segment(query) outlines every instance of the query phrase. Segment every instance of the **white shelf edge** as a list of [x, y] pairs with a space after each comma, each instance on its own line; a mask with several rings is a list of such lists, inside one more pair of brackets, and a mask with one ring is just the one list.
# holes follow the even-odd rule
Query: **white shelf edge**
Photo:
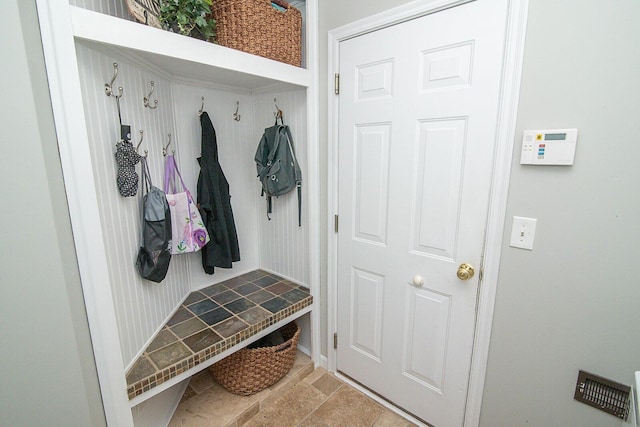
[[310, 305], [296, 312], [291, 315], [230, 348], [215, 356], [155, 387], [135, 397], [129, 401], [130, 407], [132, 408], [198, 373], [209, 367], [219, 361], [252, 343], [274, 331], [312, 311], [315, 303], [313, 301]]
[[150, 54], [175, 60], [185, 61], [185, 75], [176, 77], [189, 78], [188, 63], [195, 63], [210, 67], [213, 75], [217, 69], [232, 71], [265, 80], [265, 86], [272, 85], [274, 81], [305, 88], [310, 86], [310, 72], [305, 69], [214, 44], [198, 40], [131, 21], [129, 21], [75, 6], [69, 6], [71, 16], [73, 33], [76, 38]]

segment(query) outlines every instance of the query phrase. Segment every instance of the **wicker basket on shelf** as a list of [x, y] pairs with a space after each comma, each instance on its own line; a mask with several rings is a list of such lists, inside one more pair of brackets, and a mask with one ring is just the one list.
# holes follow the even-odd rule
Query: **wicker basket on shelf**
[[277, 346], [257, 348], [245, 348], [234, 353], [211, 366], [209, 370], [216, 381], [230, 392], [241, 395], [252, 395], [266, 388], [275, 383], [287, 374], [294, 364], [300, 332], [299, 327], [294, 321], [280, 328], [285, 341]]
[[301, 42], [302, 34], [302, 17], [300, 11], [293, 7], [283, 0], [214, 0], [212, 7], [212, 17], [216, 20], [217, 41], [220, 45], [239, 50], [296, 66], [301, 66], [302, 50]]
[[163, 28], [159, 18], [160, 14], [160, 0], [127, 0], [126, 3], [130, 14], [139, 22], [158, 28]]

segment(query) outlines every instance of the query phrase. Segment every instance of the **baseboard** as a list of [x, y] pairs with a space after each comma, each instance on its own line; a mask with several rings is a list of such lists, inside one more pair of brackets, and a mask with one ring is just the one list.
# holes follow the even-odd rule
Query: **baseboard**
[[320, 358], [318, 366], [326, 370], [328, 370], [328, 359], [326, 356], [322, 355], [320, 355]]
[[297, 349], [306, 355], [310, 357], [311, 357], [311, 351], [307, 348], [299, 344], [297, 345]]

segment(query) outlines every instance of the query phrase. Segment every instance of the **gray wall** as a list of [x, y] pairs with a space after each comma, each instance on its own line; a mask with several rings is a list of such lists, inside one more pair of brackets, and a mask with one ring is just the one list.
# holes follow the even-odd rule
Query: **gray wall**
[[81, 427], [106, 425], [104, 417], [82, 295], [56, 141], [34, 1], [2, 1], [3, 22], [0, 26], [0, 41], [2, 56], [0, 87], [2, 110], [0, 126], [3, 130], [0, 180], [3, 184], [0, 218], [0, 309], [1, 316], [0, 339], [0, 426], [76, 426]]
[[576, 127], [579, 131], [575, 165], [571, 167], [534, 167], [513, 163], [505, 228], [509, 234], [513, 215], [538, 218], [534, 250], [530, 252], [509, 247], [504, 243], [481, 422], [481, 426], [619, 426], [620, 422], [613, 417], [574, 401], [572, 397], [578, 369], [582, 369], [629, 384], [633, 371], [640, 368], [640, 309], [640, 280], [633, 270], [640, 256], [637, 240], [640, 229], [640, 142], [640, 50], [639, 35], [640, 1], [555, 0], [532, 0], [530, 5], [522, 84], [517, 126], [519, 139], [524, 129]]
[[[640, 283], [632, 268], [640, 257], [640, 246], [635, 241], [640, 229], [640, 166], [636, 165], [640, 154], [639, 132], [640, 128], [640, 48], [637, 22], [640, 17], [640, 3], [635, 1], [558, 0], [531, 0], [512, 176], [510, 186], [505, 237], [480, 426], [576, 426], [611, 427], [621, 425], [617, 419], [573, 400], [573, 388], [580, 368], [629, 384], [634, 370], [640, 368], [640, 343], [638, 339]], [[579, 131], [576, 164], [572, 167], [536, 167], [519, 165], [519, 150], [523, 129], [577, 127]], [[355, 1], [321, 0], [320, 5], [320, 147], [326, 147], [327, 76], [326, 35], [329, 30], [408, 1]], [[513, 215], [538, 218], [534, 251], [509, 248], [507, 241]], [[327, 151], [321, 152], [321, 170], [326, 170]], [[323, 187], [321, 197], [326, 204], [327, 188]]]

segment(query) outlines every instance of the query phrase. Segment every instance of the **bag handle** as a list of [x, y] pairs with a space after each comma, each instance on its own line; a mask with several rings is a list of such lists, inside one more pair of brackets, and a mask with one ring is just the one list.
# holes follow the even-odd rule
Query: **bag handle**
[[172, 155], [168, 155], [165, 157], [164, 184], [163, 189], [166, 194], [171, 194], [176, 192], [175, 183], [175, 177], [174, 162], [172, 161], [173, 157]]
[[[189, 192], [183, 180], [177, 165], [174, 155], [167, 155], [165, 158], [165, 169], [164, 192], [167, 194], [175, 194], [177, 188], [175, 180], [176, 174], [178, 175], [182, 189], [182, 191], [189, 193]], [[171, 193], [168, 192], [171, 188]]]
[[140, 210], [141, 214], [139, 239], [141, 247], [144, 240], [144, 226], [145, 214], [144, 210], [145, 204], [145, 197], [148, 193], [150, 188], [151, 183], [146, 156], [142, 156], [141, 159], [141, 205]]
[[141, 193], [143, 197], [144, 194], [149, 192], [150, 187], [152, 184], [149, 172], [148, 167], [146, 156], [141, 156], [141, 177], [142, 181], [141, 183], [141, 187], [143, 191]]
[[[176, 188], [175, 177], [177, 173], [182, 188], [182, 192], [186, 192], [188, 200], [187, 207], [190, 221], [192, 216], [191, 203], [193, 201], [192, 196], [188, 189], [184, 183], [183, 179], [179, 170], [174, 155], [167, 155], [165, 158], [165, 175], [164, 190], [165, 194], [177, 194]], [[168, 193], [170, 184], [172, 189], [172, 193]]]

